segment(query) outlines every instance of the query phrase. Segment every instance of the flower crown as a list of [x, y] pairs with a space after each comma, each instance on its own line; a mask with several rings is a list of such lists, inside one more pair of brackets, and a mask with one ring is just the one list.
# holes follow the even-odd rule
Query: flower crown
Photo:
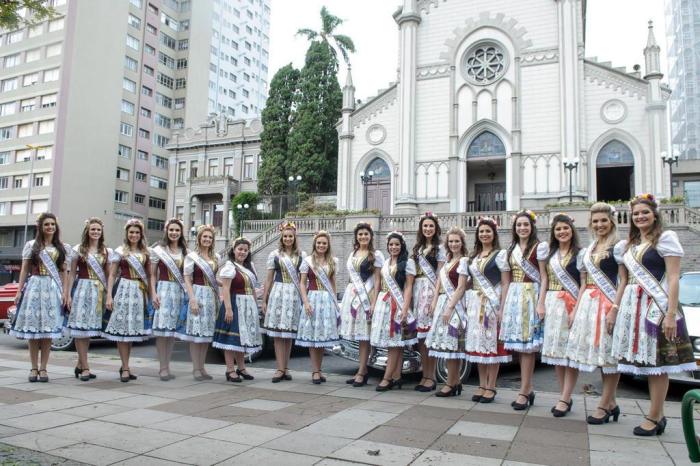
[[651, 203], [655, 206], [658, 207], [659, 204], [658, 201], [654, 195], [650, 193], [642, 193], [644, 194], [639, 194], [632, 198], [629, 202], [630, 209], [634, 203], [641, 201], [646, 201]]
[[92, 224], [92, 223], [96, 223], [102, 225], [103, 227], [103, 221], [100, 219], [93, 217], [92, 217], [84, 220], [84, 223], [86, 226]]
[[281, 233], [283, 230], [290, 229], [296, 232], [297, 229], [295, 224], [292, 222], [287, 221], [282, 223], [278, 226], [279, 230]]
[[184, 225], [182, 221], [178, 218], [176, 217], [172, 217], [174, 218], [171, 218], [165, 222], [164, 231], [168, 232], [167, 231], [167, 229], [170, 224], [176, 223], [182, 228], [180, 229], [184, 229]]
[[425, 213], [421, 215], [419, 221], [422, 221], [423, 219], [430, 218], [437, 220], [439, 218], [431, 211], [426, 211]]
[[326, 236], [330, 237], [330, 235], [328, 231], [324, 230], [320, 230], [313, 234], [313, 240], [315, 241], [316, 238], [320, 236]]
[[567, 218], [572, 224], [575, 223], [575, 219], [571, 216], [568, 214], [564, 212], [557, 212], [559, 213], [555, 213], [552, 217], [551, 224], [552, 227], [554, 224], [554, 219], [559, 216], [562, 216]]
[[198, 226], [196, 230], [198, 234], [205, 230], [215, 230], [215, 229], [214, 225], [208, 224], [202, 224]]
[[518, 212], [514, 218], [515, 219], [521, 216], [527, 216], [533, 224], [535, 224], [537, 219], [536, 214], [532, 210], [526, 209]]
[[134, 218], [127, 220], [125, 227], [126, 225], [126, 228], [133, 226], [138, 226], [142, 228], [143, 230], [143, 223], [140, 219]]
[[386, 235], [387, 240], [393, 235], [398, 236], [405, 241], [404, 235], [400, 232], [396, 230], [392, 231]]
[[491, 226], [494, 230], [498, 227], [497, 223], [495, 219], [491, 217], [486, 216], [484, 217], [480, 217], [478, 221], [477, 225], [483, 224], [487, 224]]

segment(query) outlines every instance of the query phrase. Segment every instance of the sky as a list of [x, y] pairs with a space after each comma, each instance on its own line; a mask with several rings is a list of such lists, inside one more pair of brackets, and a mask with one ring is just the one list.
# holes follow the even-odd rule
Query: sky
[[[392, 14], [401, 2], [397, 0], [272, 0], [271, 7], [269, 82], [279, 68], [291, 62], [298, 68], [302, 68], [308, 43], [306, 39], [295, 35], [296, 31], [301, 28], [320, 29], [320, 9], [324, 4], [331, 13], [343, 19], [344, 23], [337, 29], [338, 33], [349, 35], [355, 43], [357, 52], [351, 55], [353, 81], [356, 88], [356, 97], [365, 100], [395, 81], [398, 55], [398, 32]], [[611, 61], [614, 66], [626, 66], [630, 72], [634, 64], [644, 65], [643, 49], [647, 39], [647, 21], [654, 20], [656, 38], [662, 50], [662, 71], [666, 72], [665, 50], [666, 46], [664, 11], [664, 0], [588, 0], [587, 16], [586, 57], [598, 57], [599, 61]], [[346, 73], [343, 69], [339, 75], [339, 83], [343, 85]]]

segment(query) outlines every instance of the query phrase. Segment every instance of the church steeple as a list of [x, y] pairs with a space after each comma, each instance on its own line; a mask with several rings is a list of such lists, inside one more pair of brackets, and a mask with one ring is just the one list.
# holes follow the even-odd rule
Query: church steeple
[[653, 21], [648, 21], [648, 37], [646, 47], [644, 48], [645, 64], [645, 79], [651, 79], [655, 78], [659, 79], [663, 76], [660, 67], [660, 47], [657, 43], [654, 33]]
[[354, 88], [351, 72], [351, 67], [352, 66], [348, 65], [347, 70], [346, 81], [343, 87], [343, 111], [347, 110], [352, 111], [355, 109], [355, 100], [354, 96], [355, 92], [355, 86]]

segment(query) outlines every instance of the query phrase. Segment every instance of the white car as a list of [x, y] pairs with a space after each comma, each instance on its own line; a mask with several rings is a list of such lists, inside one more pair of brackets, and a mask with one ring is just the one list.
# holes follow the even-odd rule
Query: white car
[[[696, 362], [700, 365], [700, 271], [695, 271], [682, 274], [680, 279], [679, 296], [679, 302], [682, 307], [691, 343], [693, 347], [694, 355]], [[700, 366], [698, 370], [670, 376], [671, 381], [678, 382], [696, 384], [700, 384]]]

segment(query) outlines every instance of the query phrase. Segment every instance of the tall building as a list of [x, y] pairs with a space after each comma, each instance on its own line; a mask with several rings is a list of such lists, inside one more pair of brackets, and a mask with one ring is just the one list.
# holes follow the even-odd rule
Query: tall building
[[673, 190], [675, 195], [684, 195], [689, 206], [700, 207], [700, 54], [700, 0], [666, 0], [666, 27], [668, 52], [669, 82], [672, 92], [670, 102], [671, 140], [672, 153], [680, 158], [678, 166], [673, 168]]
[[211, 112], [221, 110], [236, 118], [253, 118], [261, 111], [267, 90], [269, 0], [51, 0], [60, 15], [53, 19], [14, 31], [0, 31], [0, 258], [17, 263], [28, 223], [28, 238], [32, 238], [36, 214], [49, 210], [58, 215], [64, 241], [77, 242], [85, 219], [93, 215], [104, 219], [108, 244], [115, 245], [121, 243], [123, 222], [132, 217], [142, 218], [150, 241], [160, 237], [167, 214], [169, 153], [165, 146], [172, 140], [171, 131], [202, 123]]

